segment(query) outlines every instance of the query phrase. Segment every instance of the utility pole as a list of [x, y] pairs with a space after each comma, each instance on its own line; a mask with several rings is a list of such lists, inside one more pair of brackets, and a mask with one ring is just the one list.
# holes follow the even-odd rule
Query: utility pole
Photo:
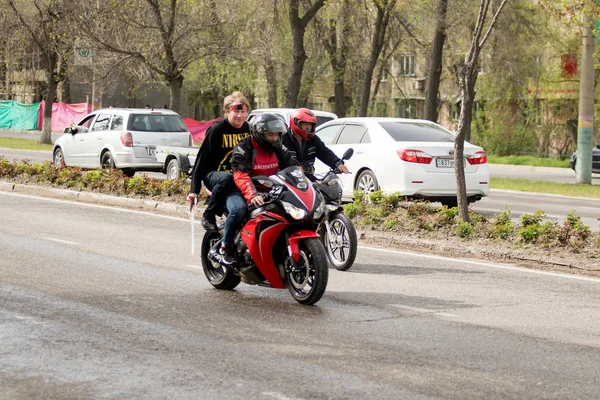
[[594, 0], [591, 9], [584, 10], [584, 23], [582, 31], [582, 48], [580, 80], [579, 111], [578, 131], [577, 140], [577, 160], [575, 168], [577, 183], [591, 184], [592, 154], [593, 149], [594, 127], [594, 102], [595, 80], [594, 64], [595, 38], [593, 31], [594, 18], [595, 14], [595, 0]]

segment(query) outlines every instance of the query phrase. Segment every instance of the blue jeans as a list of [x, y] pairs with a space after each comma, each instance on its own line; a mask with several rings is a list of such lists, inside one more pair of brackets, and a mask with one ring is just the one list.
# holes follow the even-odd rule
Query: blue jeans
[[222, 243], [226, 245], [232, 245], [236, 230], [239, 228], [247, 214], [248, 210], [245, 199], [240, 192], [233, 192], [228, 195], [226, 199], [226, 205], [228, 213], [225, 223]]

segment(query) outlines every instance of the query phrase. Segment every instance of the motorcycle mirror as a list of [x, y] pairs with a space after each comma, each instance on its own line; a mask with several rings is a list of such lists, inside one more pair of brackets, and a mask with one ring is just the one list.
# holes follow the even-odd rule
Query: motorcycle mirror
[[345, 152], [342, 157], [342, 160], [347, 160], [351, 158], [353, 154], [354, 153], [353, 148], [348, 148]]

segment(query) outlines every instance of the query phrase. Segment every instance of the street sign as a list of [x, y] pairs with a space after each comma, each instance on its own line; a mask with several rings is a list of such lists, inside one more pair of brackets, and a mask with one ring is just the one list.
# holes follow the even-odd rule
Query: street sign
[[75, 64], [78, 65], [91, 65], [92, 63], [92, 57], [93, 53], [91, 48], [87, 47], [82, 47], [80, 48], [76, 48], [75, 51]]

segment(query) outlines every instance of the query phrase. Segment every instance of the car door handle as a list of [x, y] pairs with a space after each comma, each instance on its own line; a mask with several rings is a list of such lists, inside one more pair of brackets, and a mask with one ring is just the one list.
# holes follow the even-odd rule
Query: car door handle
[[355, 152], [358, 154], [363, 154], [364, 152], [364, 150], [362, 149], [360, 149]]
[[97, 136], [97, 139], [100, 140], [102, 139], [102, 136]]
[[79, 139], [80, 141], [84, 141], [84, 137], [82, 135]]

